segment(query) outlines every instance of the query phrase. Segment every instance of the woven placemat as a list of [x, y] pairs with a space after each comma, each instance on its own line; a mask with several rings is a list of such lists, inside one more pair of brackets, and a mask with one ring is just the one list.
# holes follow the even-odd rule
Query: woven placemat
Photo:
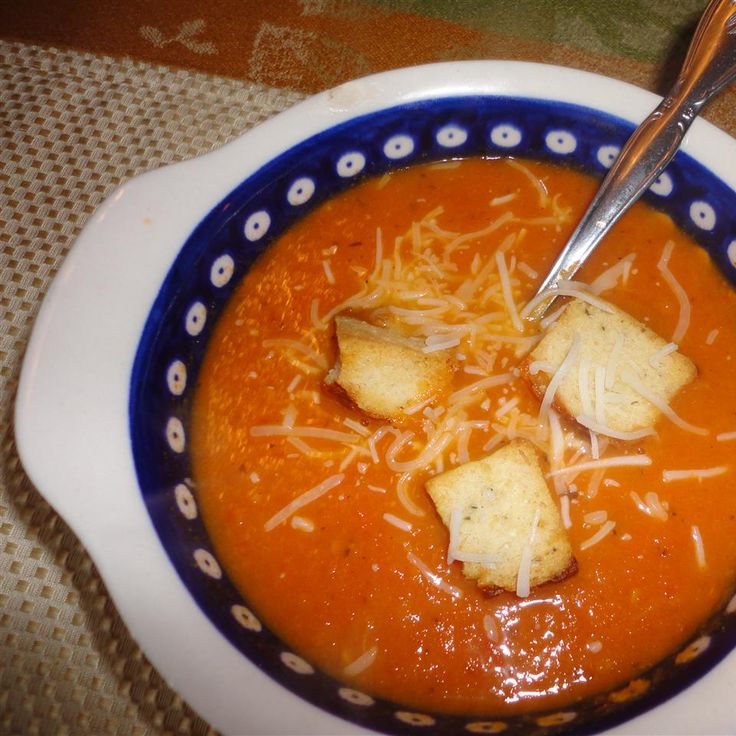
[[212, 729], [178, 697], [154, 671], [122, 623], [91, 560], [73, 534], [30, 483], [19, 462], [13, 435], [13, 407], [22, 356], [40, 301], [70, 245], [88, 217], [117, 184], [138, 173], [210, 150], [297, 101], [298, 94], [206, 75], [79, 53], [0, 42], [0, 477], [0, 734], [119, 734], [123, 736], [150, 734], [212, 734]]

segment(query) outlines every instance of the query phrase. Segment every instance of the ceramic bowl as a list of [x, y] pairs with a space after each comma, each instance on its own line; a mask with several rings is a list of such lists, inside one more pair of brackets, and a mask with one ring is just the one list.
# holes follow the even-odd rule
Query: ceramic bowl
[[[330, 197], [364, 179], [410, 164], [454, 157], [515, 155], [555, 161], [602, 177], [635, 125], [657, 104], [655, 96], [621, 82], [560, 67], [508, 62], [460, 62], [399, 70], [351, 82], [303, 102], [211, 154], [135, 178], [114, 193], [85, 227], [49, 292], [37, 320], [22, 371], [16, 417], [18, 448], [31, 480], [80, 537], [94, 559], [130, 631], [168, 682], [220, 731], [234, 734], [455, 733], [571, 733], [683, 734], [728, 732], [734, 725], [729, 697], [736, 682], [736, 604], [732, 603], [703, 626], [683, 648], [624, 687], [567, 709], [514, 717], [467, 718], [411, 710], [343, 686], [288, 649], [254, 613], [218, 563], [191, 490], [187, 435], [192, 392], [211, 331], [228, 299], [256, 257], [295, 221]], [[736, 142], [704, 121], [696, 121], [684, 147], [645, 196], [707, 249], [732, 282], [736, 274]]]

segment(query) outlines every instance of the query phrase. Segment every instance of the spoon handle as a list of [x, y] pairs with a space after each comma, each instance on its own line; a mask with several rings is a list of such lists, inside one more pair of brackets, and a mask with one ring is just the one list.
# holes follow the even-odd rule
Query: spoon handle
[[[697, 27], [681, 71], [671, 91], [633, 133], [614, 162], [592, 202], [539, 288], [537, 294], [556, 287], [560, 281], [571, 278], [610, 228], [656, 179], [678, 150], [685, 134], [705, 103], [736, 76], [736, 0], [713, 0], [707, 7]], [[555, 298], [552, 292], [548, 300], [544, 300], [527, 317], [532, 320], [540, 318]]]

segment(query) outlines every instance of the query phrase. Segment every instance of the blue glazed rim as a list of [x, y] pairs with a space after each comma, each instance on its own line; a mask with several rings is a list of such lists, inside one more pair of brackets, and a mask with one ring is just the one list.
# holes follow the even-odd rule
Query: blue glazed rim
[[[131, 374], [129, 412], [132, 451], [142, 497], [163, 547], [189, 593], [211, 622], [238, 650], [279, 683], [320, 708], [366, 728], [389, 734], [413, 733], [424, 728], [436, 734], [467, 732], [512, 734], [593, 734], [619, 724], [669, 699], [709, 671], [736, 646], [736, 618], [732, 604], [703, 625], [681, 649], [612, 694], [605, 693], [562, 710], [507, 717], [491, 713], [481, 718], [411, 711], [400, 704], [373, 698], [351, 689], [305, 662], [268, 629], [221, 569], [197, 509], [186, 442], [188, 420], [200, 366], [217, 319], [254, 260], [291, 225], [331, 197], [361, 181], [406, 166], [451, 158], [512, 156], [552, 161], [602, 177], [633, 129], [631, 123], [589, 108], [552, 101], [510, 97], [474, 96], [425, 101], [397, 106], [349, 120], [294, 146], [252, 174], [212, 209], [187, 239], [164, 280], [141, 335]], [[736, 285], [736, 193], [690, 156], [680, 152], [645, 197], [706, 249], [732, 284]]]

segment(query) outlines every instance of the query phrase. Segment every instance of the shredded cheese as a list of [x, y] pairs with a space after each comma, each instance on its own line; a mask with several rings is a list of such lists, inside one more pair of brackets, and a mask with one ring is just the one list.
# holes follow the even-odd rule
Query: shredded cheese
[[672, 353], [678, 351], [678, 345], [673, 342], [668, 343], [649, 357], [649, 363], [652, 367], [656, 368], [661, 365], [663, 358]]
[[336, 284], [336, 280], [332, 270], [330, 262], [328, 259], [322, 260], [322, 265], [327, 281], [331, 285]]
[[691, 312], [691, 304], [686, 292], [669, 268], [669, 262], [674, 246], [674, 241], [668, 241], [665, 245], [657, 266], [665, 281], [670, 287], [676, 297], [679, 307], [679, 312], [678, 321], [672, 336], [672, 343], [680, 344], [689, 327]]
[[647, 427], [639, 430], [625, 431], [616, 430], [605, 424], [598, 421], [598, 420], [584, 414], [576, 416], [577, 422], [591, 431], [600, 434], [616, 439], [630, 441], [638, 439], [655, 434], [654, 427]]
[[533, 551], [540, 515], [540, 510], [536, 508], [528, 540], [523, 549], [518, 571], [517, 574], [516, 591], [516, 595], [521, 598], [525, 598], [529, 596], [531, 585], [531, 570]]
[[485, 614], [483, 618], [483, 627], [487, 637], [491, 643], [498, 643], [501, 639], [498, 625], [495, 617], [490, 614]]
[[602, 468], [634, 466], [647, 466], [652, 464], [652, 459], [646, 455], [623, 455], [619, 456], [608, 457], [597, 460], [586, 461], [554, 470], [550, 471], [547, 476], [552, 477], [563, 475], [577, 474], [581, 472]]
[[566, 529], [570, 529], [572, 527], [572, 523], [570, 515], [570, 500], [569, 495], [565, 494], [560, 497], [560, 509], [563, 525]]
[[631, 253], [617, 263], [600, 274], [590, 285], [590, 290], [594, 295], [599, 295], [605, 291], [611, 290], [617, 286], [620, 278], [625, 282], [628, 278], [631, 266], [636, 256], [636, 253]]
[[703, 569], [707, 566], [703, 540], [699, 528], [696, 524], [691, 527], [691, 537], [694, 543], [696, 559], [698, 566]]
[[309, 519], [296, 515], [292, 516], [290, 524], [291, 524], [292, 528], [309, 533], [313, 532], [315, 527], [313, 522]]
[[426, 338], [426, 343], [421, 352], [427, 353], [431, 353], [446, 350], [460, 345], [460, 336], [444, 336], [440, 339], [434, 336], [430, 336]]
[[355, 677], [370, 667], [376, 660], [378, 653], [378, 649], [376, 645], [374, 645], [349, 664], [343, 668], [343, 674], [348, 677]]
[[677, 415], [671, 407], [659, 396], [652, 391], [631, 371], [624, 370], [621, 377], [623, 382], [661, 411], [667, 418], [682, 429], [689, 432], [700, 435], [706, 435], [709, 433], [707, 429], [698, 427], [689, 423]]
[[411, 564], [415, 566], [426, 579], [434, 586], [446, 593], [457, 599], [461, 598], [464, 595], [460, 589], [446, 582], [441, 576], [434, 572], [416, 555], [410, 551], [407, 554], [407, 558]]
[[587, 285], [580, 282], [568, 280], [561, 280], [557, 286], [543, 290], [527, 303], [521, 311], [521, 317], [526, 318], [533, 312], [536, 307], [553, 297], [560, 296], [567, 296], [574, 297], [590, 304], [607, 313], [613, 313], [613, 309], [607, 303], [588, 291]]
[[327, 478], [316, 486], [297, 497], [273, 516], [264, 524], [264, 528], [267, 532], [271, 531], [285, 521], [298, 510], [311, 503], [343, 482], [345, 476], [341, 473]]
[[600, 486], [605, 474], [605, 468], [600, 468], [592, 472], [586, 491], [587, 498], [593, 498], [597, 496]]
[[531, 361], [528, 365], [528, 370], [529, 374], [533, 376], [540, 372], [543, 372], [549, 374], [553, 374], [555, 371], [554, 365], [546, 361], [540, 360]]
[[600, 458], [600, 446], [598, 440], [598, 436], [595, 431], [589, 429], [590, 438], [591, 454], [592, 459], [596, 460]]
[[550, 199], [547, 188], [543, 181], [538, 177], [526, 166], [516, 159], [512, 158], [503, 159], [506, 164], [522, 173], [533, 186], [537, 193], [540, 207], [544, 209], [548, 207]]
[[399, 478], [397, 482], [397, 498], [407, 511], [413, 515], [421, 517], [424, 516], [424, 510], [413, 501], [409, 494], [409, 485], [413, 478], [412, 473], [403, 473]]
[[519, 405], [521, 399], [518, 395], [512, 399], [503, 402], [499, 409], [495, 412], [494, 416], [498, 419], [506, 414]]
[[481, 564], [486, 567], [493, 568], [497, 562], [497, 558], [495, 555], [486, 553], [474, 553], [460, 549], [460, 532], [462, 523], [463, 509], [456, 508], [451, 511], [449, 523], [449, 532], [450, 538], [448, 546], [447, 560], [447, 564], [456, 561]]
[[599, 510], [595, 511], [586, 513], [583, 518], [583, 522], [587, 525], [598, 525], [602, 524], [608, 520], [608, 515], [607, 511], [603, 510]]
[[612, 532], [615, 527], [615, 521], [608, 520], [602, 525], [594, 535], [584, 541], [580, 545], [580, 550], [583, 551], [597, 544]]
[[518, 196], [518, 192], [512, 192], [505, 195], [494, 197], [489, 203], [491, 207], [507, 204], [512, 201]]
[[524, 332], [524, 326], [520, 318], [516, 304], [513, 297], [512, 288], [507, 267], [503, 253], [498, 249], [495, 256], [499, 275], [501, 279], [502, 292], [508, 313], [515, 328], [519, 332]]
[[569, 371], [576, 358], [580, 348], [581, 342], [580, 335], [576, 334], [565, 357], [557, 370], [550, 380], [544, 395], [539, 412], [539, 417], [541, 422], [547, 416], [554, 400], [558, 388], [565, 376]]
[[347, 418], [343, 419], [343, 424], [350, 429], [351, 429], [360, 435], [366, 437], [371, 435], [371, 431], [364, 425], [359, 422], [352, 419], [353, 418]]
[[382, 518], [390, 524], [403, 531], [407, 532], [411, 532], [413, 528], [412, 524], [390, 513], [384, 513]]
[[350, 443], [358, 440], [360, 436], [335, 430], [311, 426], [294, 426], [292, 427], [280, 425], [257, 425], [250, 428], [250, 435], [256, 437], [274, 437], [278, 436], [293, 437], [302, 437], [327, 440], [337, 442]]
[[517, 269], [523, 273], [531, 279], [537, 279], [539, 276], [538, 272], [532, 268], [524, 262], [519, 261], [517, 264]]
[[293, 351], [303, 354], [309, 358], [319, 367], [326, 370], [328, 366], [326, 357], [318, 353], [314, 349], [298, 340], [285, 338], [269, 338], [262, 341], [263, 347], [272, 347], [283, 348], [288, 351]]
[[724, 474], [728, 471], [728, 466], [721, 466], [699, 469], [667, 470], [662, 471], [662, 479], [665, 483], [682, 480], [702, 480]]
[[631, 491], [630, 496], [639, 510], [651, 517], [663, 521], [667, 521], [668, 517], [668, 504], [661, 501], [656, 493], [652, 492], [648, 492], [643, 499], [635, 491]]

